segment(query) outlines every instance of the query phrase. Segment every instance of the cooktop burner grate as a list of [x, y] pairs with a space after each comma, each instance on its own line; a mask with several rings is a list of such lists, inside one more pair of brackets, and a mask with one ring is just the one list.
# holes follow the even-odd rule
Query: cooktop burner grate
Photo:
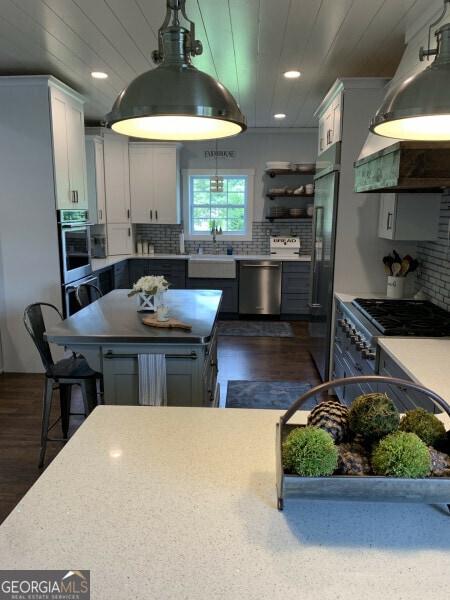
[[408, 336], [439, 337], [450, 336], [450, 313], [428, 301], [372, 299], [355, 298], [352, 302], [384, 336]]

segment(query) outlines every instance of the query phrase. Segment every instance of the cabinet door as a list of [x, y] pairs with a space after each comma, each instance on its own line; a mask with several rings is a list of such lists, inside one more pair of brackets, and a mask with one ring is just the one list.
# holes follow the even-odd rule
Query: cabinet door
[[133, 223], [153, 223], [154, 198], [153, 183], [153, 149], [143, 144], [130, 145], [129, 151], [130, 183], [130, 196], [132, 220]]
[[[169, 352], [167, 346], [154, 348], [155, 353], [168, 354], [174, 354], [166, 359], [167, 406], [204, 406], [208, 405], [204, 397], [204, 386], [203, 377], [205, 358], [203, 348], [190, 346], [178, 347], [171, 345]], [[142, 347], [129, 346], [123, 349], [120, 353], [124, 352], [129, 353], [130, 357], [113, 358], [103, 359], [104, 391], [106, 404], [127, 405], [137, 405], [139, 401], [139, 377], [137, 353], [142, 351]], [[199, 357], [195, 361], [189, 355], [191, 351], [195, 351]]]
[[441, 201], [441, 194], [404, 193], [382, 193], [380, 199], [380, 211], [378, 236], [385, 239], [411, 241], [420, 241], [437, 240]]
[[117, 134], [106, 134], [104, 138], [104, 155], [105, 185], [107, 220], [108, 224], [115, 223], [122, 224], [131, 222], [130, 215], [129, 163], [128, 156], [128, 138]]
[[337, 94], [319, 120], [319, 121], [318, 155], [335, 143], [341, 140], [342, 105], [343, 99], [342, 91]]
[[129, 289], [130, 285], [129, 279], [128, 260], [125, 260], [122, 262], [114, 265], [113, 277], [114, 289]]
[[331, 109], [332, 115], [332, 121], [331, 123], [332, 127], [332, 131], [330, 135], [329, 146], [341, 140], [341, 126], [342, 104], [343, 96], [342, 92], [337, 95], [333, 101]]
[[308, 305], [309, 299], [309, 285], [310, 263], [306, 262], [299, 263], [293, 262], [283, 262], [281, 310], [282, 314], [309, 315], [309, 309]]
[[177, 153], [175, 146], [155, 146], [143, 143], [130, 144], [129, 154], [130, 162], [130, 179], [131, 211], [133, 223], [176, 224], [180, 223], [180, 213], [178, 200]]
[[133, 250], [133, 243], [131, 229], [131, 225], [127, 224], [108, 224], [107, 227], [108, 249], [108, 255], [123, 255], [132, 254]]
[[87, 189], [89, 214], [89, 218], [92, 223], [99, 224], [106, 224], [106, 218], [105, 180], [104, 175], [104, 163], [103, 140], [98, 136], [86, 136], [85, 144], [86, 150]]
[[68, 146], [69, 168], [69, 179], [71, 189], [76, 191], [76, 208], [88, 208], [88, 203], [86, 177], [85, 146], [84, 125], [84, 114], [82, 105], [71, 99], [67, 106]]
[[395, 206], [395, 194], [391, 193], [383, 193], [380, 197], [380, 202], [379, 225], [378, 236], [387, 239], [394, 239]]
[[153, 181], [154, 203], [154, 222], [160, 224], [180, 224], [180, 214], [177, 188], [178, 188], [177, 165], [177, 152], [175, 147], [160, 147], [153, 150]]
[[87, 208], [86, 177], [84, 137], [84, 117], [82, 103], [70, 97], [60, 90], [50, 87], [52, 122], [52, 129], [56, 191], [56, 202], [57, 208]]

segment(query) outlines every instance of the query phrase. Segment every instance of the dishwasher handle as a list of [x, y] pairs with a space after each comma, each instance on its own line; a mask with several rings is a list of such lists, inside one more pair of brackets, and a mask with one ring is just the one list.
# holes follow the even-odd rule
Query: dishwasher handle
[[242, 263], [241, 267], [261, 268], [273, 268], [277, 269], [281, 268], [281, 265], [279, 263], [267, 265], [256, 264], [252, 263]]

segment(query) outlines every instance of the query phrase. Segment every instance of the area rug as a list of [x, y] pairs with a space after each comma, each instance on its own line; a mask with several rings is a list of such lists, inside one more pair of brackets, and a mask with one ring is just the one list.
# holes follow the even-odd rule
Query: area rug
[[[299, 397], [312, 388], [311, 384], [300, 382], [277, 382], [234, 380], [229, 380], [227, 389], [226, 408], [248, 408], [271, 409], [288, 409]], [[301, 410], [311, 410], [317, 403], [314, 396], [301, 405]]]
[[279, 337], [293, 337], [293, 331], [290, 324], [285, 322], [271, 321], [251, 321], [226, 320], [222, 321], [218, 321], [218, 335], [237, 336]]

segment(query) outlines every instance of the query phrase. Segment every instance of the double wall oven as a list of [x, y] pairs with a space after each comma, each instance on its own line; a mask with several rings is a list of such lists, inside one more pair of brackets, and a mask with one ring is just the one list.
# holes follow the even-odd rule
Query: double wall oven
[[[428, 301], [355, 298], [352, 302], [337, 302], [335, 321], [335, 328], [333, 374], [334, 379], [345, 377], [377, 374], [379, 367], [379, 353], [378, 340], [383, 336], [398, 337], [439, 337], [450, 336], [450, 313]], [[357, 390], [350, 390], [352, 399], [357, 395], [372, 392], [371, 384], [356, 385]], [[345, 391], [336, 389], [336, 393], [342, 402], [346, 403]]]
[[78, 311], [79, 307], [75, 297], [76, 287], [82, 283], [91, 283], [98, 284], [97, 278], [92, 275], [92, 260], [90, 229], [87, 210], [77, 209], [58, 210], [57, 216], [62, 288], [63, 311], [65, 318]]

